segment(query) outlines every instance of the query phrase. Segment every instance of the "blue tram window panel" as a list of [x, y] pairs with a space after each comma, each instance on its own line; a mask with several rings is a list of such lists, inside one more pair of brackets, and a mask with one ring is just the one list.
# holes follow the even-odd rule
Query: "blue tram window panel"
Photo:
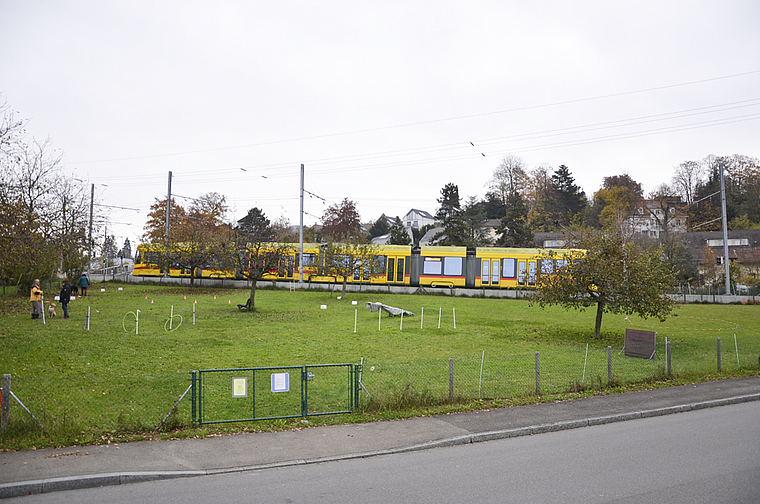
[[271, 393], [284, 392], [289, 392], [289, 373], [272, 373], [271, 376]]

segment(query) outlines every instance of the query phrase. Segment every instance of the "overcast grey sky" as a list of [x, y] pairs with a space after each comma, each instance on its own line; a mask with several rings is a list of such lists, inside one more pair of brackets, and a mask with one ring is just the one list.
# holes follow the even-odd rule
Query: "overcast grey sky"
[[327, 206], [347, 197], [357, 202], [363, 221], [375, 220], [380, 214], [403, 215], [412, 207], [435, 212], [441, 188], [448, 182], [458, 184], [461, 197], [485, 195], [487, 182], [504, 154], [522, 156], [529, 166], [565, 164], [590, 197], [606, 176], [628, 173], [648, 191], [669, 180], [676, 164], [710, 155], [760, 155], [760, 2], [750, 1], [406, 1], [234, 2], [150, 1], [0, 0], [0, 97], [28, 122], [29, 137], [48, 138], [64, 155], [65, 169], [94, 184], [101, 204], [137, 208], [139, 212], [109, 208], [109, 233], [138, 242], [151, 202], [166, 196], [168, 171], [173, 171], [172, 193], [191, 198], [213, 190], [227, 197], [231, 219], [242, 218], [253, 205], [262, 208], [272, 221], [281, 214], [298, 224], [300, 163], [306, 165], [306, 189], [326, 200], [307, 198], [305, 223], [314, 224]]

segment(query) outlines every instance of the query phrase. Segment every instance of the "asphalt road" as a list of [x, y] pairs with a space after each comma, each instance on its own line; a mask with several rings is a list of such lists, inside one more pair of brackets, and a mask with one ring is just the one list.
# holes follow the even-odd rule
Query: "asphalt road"
[[224, 474], [59, 492], [12, 498], [6, 502], [43, 503], [216, 503], [383, 503], [543, 503], [572, 502], [595, 503], [745, 503], [760, 502], [757, 482], [760, 476], [760, 400], [745, 403], [520, 437], [365, 458]]

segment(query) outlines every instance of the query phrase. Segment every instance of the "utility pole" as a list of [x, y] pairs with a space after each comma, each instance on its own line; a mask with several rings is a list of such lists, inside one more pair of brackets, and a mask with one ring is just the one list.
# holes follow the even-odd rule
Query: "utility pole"
[[726, 200], [725, 190], [724, 169], [723, 161], [719, 165], [720, 180], [721, 196], [722, 218], [723, 244], [724, 267], [725, 281], [725, 295], [731, 295], [730, 280], [730, 263], [728, 255], [728, 242], [727, 223]]
[[303, 283], [303, 225], [304, 203], [304, 164], [301, 164], [300, 177], [300, 213], [299, 236], [299, 243], [300, 247], [299, 258], [299, 283]]
[[170, 226], [171, 198], [171, 189], [172, 173], [170, 170], [168, 173], [168, 188], [167, 195], [166, 212], [165, 235], [165, 258], [166, 266], [164, 272], [164, 276], [168, 278], [169, 270], [169, 257], [168, 250], [169, 246]]
[[92, 235], [93, 218], [94, 198], [94, 182], [91, 186], [91, 199], [90, 208], [89, 231], [89, 241], [88, 264], [87, 268], [88, 278], [91, 274], [91, 267], [93, 248], [94, 247]]

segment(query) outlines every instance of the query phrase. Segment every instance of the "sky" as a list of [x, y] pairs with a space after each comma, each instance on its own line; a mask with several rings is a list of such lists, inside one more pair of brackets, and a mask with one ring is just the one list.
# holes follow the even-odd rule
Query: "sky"
[[226, 197], [230, 222], [242, 218], [255, 205], [273, 221], [281, 216], [299, 224], [300, 165], [305, 165], [304, 224], [316, 224], [326, 209], [348, 198], [356, 203], [363, 222], [375, 221], [381, 214], [403, 216], [411, 207], [435, 213], [443, 186], [456, 183], [461, 197], [483, 198], [495, 168], [506, 154], [521, 156], [528, 167], [565, 165], [590, 198], [606, 176], [628, 174], [649, 192], [671, 179], [677, 164], [711, 155], [760, 155], [760, 3], [753, 1], [472, 1], [421, 0], [282, 2], [242, 1], [157, 1], [0, 0], [0, 99], [27, 122], [27, 140], [49, 138], [53, 149], [63, 154], [62, 169], [95, 188], [97, 208], [107, 216], [107, 232], [121, 245], [126, 237], [139, 244], [151, 203], [166, 197], [170, 171], [176, 202], [187, 207], [200, 195], [214, 191]]

